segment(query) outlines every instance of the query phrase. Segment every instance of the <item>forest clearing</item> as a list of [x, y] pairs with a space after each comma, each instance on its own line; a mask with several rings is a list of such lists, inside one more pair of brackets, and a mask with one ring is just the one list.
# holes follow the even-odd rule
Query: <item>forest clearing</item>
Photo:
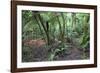
[[26, 10], [22, 10], [22, 62], [32, 62], [49, 61], [53, 61], [70, 60], [80, 60], [89, 59], [90, 57], [90, 15], [89, 13], [67, 12], [59, 12], [41, 11], [36, 11]]

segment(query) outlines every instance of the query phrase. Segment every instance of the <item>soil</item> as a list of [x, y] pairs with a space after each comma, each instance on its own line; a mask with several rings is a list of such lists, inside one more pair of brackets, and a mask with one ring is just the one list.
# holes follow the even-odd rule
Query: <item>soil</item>
[[[51, 55], [56, 49], [54, 48], [56, 48], [61, 44], [55, 43], [51, 46], [47, 47], [45, 46], [47, 45], [45, 45], [38, 47], [33, 46], [27, 50], [30, 50], [26, 52], [28, 53], [23, 55], [22, 56], [22, 61], [25, 62], [35, 62], [44, 61], [48, 61], [48, 57], [50, 53]], [[86, 53], [83, 49], [79, 48], [76, 46], [72, 44], [68, 44], [70, 45], [64, 50], [56, 53], [55, 54], [52, 60], [53, 61], [68, 60], [76, 60], [89, 59], [89, 51], [86, 51]], [[25, 48], [22, 49], [25, 50]], [[85, 53], [86, 56], [84, 56]]]

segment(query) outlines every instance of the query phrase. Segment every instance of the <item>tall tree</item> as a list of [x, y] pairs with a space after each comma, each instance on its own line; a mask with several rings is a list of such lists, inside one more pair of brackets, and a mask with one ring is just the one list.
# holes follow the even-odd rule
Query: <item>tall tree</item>
[[38, 12], [37, 16], [45, 32], [47, 39], [47, 44], [50, 45], [50, 39], [48, 31], [49, 32], [48, 28], [49, 30], [49, 26], [48, 22], [44, 22], [42, 17], [41, 16], [39, 12]]
[[62, 32], [62, 41], [64, 44], [65, 38], [65, 29], [66, 25], [65, 27], [66, 22], [65, 24], [65, 18], [63, 13], [61, 13], [63, 23]]

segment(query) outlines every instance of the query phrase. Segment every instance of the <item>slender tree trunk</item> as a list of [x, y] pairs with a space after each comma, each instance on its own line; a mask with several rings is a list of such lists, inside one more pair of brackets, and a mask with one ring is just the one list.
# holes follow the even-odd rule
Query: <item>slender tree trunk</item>
[[62, 41], [64, 44], [65, 41], [65, 37], [64, 39], [65, 35], [65, 19], [63, 13], [61, 13], [62, 18], [63, 22], [62, 34]]
[[[49, 23], [48, 25], [45, 21], [44, 23], [43, 20], [41, 17], [39, 12], [37, 11], [34, 12], [33, 10], [33, 15], [35, 18], [40, 29], [41, 33], [42, 36], [42, 31], [41, 26], [42, 26], [46, 35], [47, 39], [47, 44], [49, 45], [50, 44], [49, 31]], [[41, 24], [41, 25], [40, 26], [40, 24]], [[45, 24], [46, 24], [46, 25], [45, 26]]]
[[60, 21], [58, 15], [57, 18], [59, 26], [59, 31], [60, 33], [59, 38], [62, 42], [62, 29]]
[[43, 33], [41, 27], [41, 26], [38, 20], [39, 20], [37, 16], [35, 14], [34, 16], [36, 21], [39, 27], [41, 34], [42, 36]]
[[73, 38], [72, 33], [76, 28], [76, 13], [72, 13], [72, 20], [71, 33], [71, 37], [70, 38], [73, 45]]
[[[49, 32], [48, 28], [49, 29], [50, 28], [44, 25], [46, 24], [47, 26], [46, 22], [44, 23], [39, 13], [38, 15], [39, 19], [44, 30], [46, 34], [47, 40], [47, 44], [50, 45], [50, 39], [48, 31]], [[49, 25], [48, 24], [48, 26], [49, 26]]]
[[75, 31], [76, 27], [76, 13], [72, 13], [72, 27]]

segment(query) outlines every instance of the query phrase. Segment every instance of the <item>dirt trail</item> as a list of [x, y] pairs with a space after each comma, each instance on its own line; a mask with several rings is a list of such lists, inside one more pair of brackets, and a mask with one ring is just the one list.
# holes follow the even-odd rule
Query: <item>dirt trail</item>
[[[48, 61], [48, 57], [51, 52], [51, 54], [57, 49], [58, 49], [61, 44], [57, 42], [53, 43], [51, 44], [53, 45], [49, 45], [49, 47], [46, 46], [44, 41], [40, 40], [37, 41], [38, 40], [32, 41], [28, 43], [25, 43], [29, 45], [29, 47], [28, 45], [29, 49], [26, 48], [26, 49], [23, 48], [23, 52], [25, 50], [27, 49], [26, 53], [28, 53], [21, 58], [23, 58], [23, 62], [33, 62], [44, 61]], [[78, 60], [85, 59], [89, 58], [89, 52], [86, 53], [88, 54], [87, 58], [82, 58], [85, 56], [83, 55], [84, 53], [85, 52], [78, 47], [80, 45], [75, 44], [79, 41], [73, 41], [73, 43], [69, 43], [65, 44], [69, 47], [65, 47], [65, 50], [63, 51], [58, 52], [55, 54], [53, 60], [52, 58], [53, 61], [66, 60]], [[28, 44], [32, 43], [31, 46]]]
[[[67, 49], [63, 52], [58, 53], [60, 54], [55, 55], [53, 61], [67, 60], [78, 60], [82, 59], [83, 53], [85, 53], [81, 50], [79, 50], [79, 48], [74, 47], [76, 46], [71, 46], [71, 47]], [[33, 62], [44, 61], [48, 61], [48, 54], [49, 52], [47, 48], [43, 46], [41, 47], [37, 47], [39, 48], [34, 47], [32, 48], [30, 54], [32, 56], [28, 56], [30, 57], [28, 61], [29, 62]]]

